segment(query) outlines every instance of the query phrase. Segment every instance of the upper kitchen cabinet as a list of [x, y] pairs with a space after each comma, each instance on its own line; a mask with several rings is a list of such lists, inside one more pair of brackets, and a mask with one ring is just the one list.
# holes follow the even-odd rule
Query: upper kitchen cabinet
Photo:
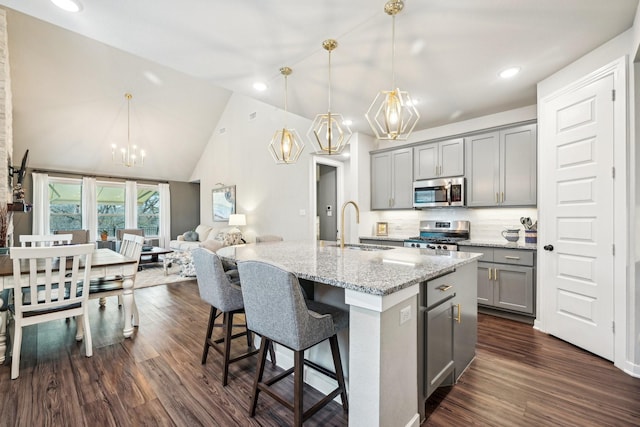
[[536, 206], [536, 172], [537, 162], [536, 155], [537, 133], [535, 124], [514, 127], [488, 133], [475, 135], [467, 138], [466, 149], [467, 206], [475, 207], [516, 206]]
[[412, 195], [413, 169], [413, 153], [412, 148], [400, 149], [373, 154], [371, 156], [371, 209], [411, 209], [413, 204]]
[[414, 180], [420, 180], [447, 177], [460, 176], [464, 175], [464, 138], [428, 143], [414, 147]]

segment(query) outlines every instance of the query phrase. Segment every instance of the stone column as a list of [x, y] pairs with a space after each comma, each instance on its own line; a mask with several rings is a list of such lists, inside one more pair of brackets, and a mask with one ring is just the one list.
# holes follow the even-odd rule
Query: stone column
[[8, 166], [13, 164], [13, 139], [12, 116], [12, 98], [10, 72], [8, 37], [6, 10], [0, 10], [0, 202], [5, 201], [9, 203], [12, 201], [12, 194], [9, 177]]

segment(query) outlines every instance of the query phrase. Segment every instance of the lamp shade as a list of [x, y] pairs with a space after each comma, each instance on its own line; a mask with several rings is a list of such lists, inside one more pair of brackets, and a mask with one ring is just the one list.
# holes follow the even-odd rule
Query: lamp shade
[[246, 218], [245, 214], [231, 214], [229, 217], [229, 225], [232, 226], [245, 226], [246, 224]]

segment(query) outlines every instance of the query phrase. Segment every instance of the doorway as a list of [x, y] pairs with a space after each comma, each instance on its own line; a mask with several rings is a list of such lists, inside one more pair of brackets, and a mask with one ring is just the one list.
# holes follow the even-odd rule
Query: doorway
[[314, 157], [312, 161], [312, 171], [311, 200], [314, 205], [312, 209], [314, 221], [313, 222], [313, 236], [318, 240], [337, 241], [339, 226], [340, 207], [343, 200], [343, 174], [344, 164], [340, 161], [323, 157]]
[[318, 240], [324, 240], [333, 241], [337, 240], [338, 225], [337, 222], [337, 168], [333, 166], [322, 164], [317, 165], [316, 204], [316, 213], [318, 220]]
[[624, 97], [614, 95], [624, 93], [624, 60], [618, 60], [572, 83], [542, 100], [539, 110], [540, 135], [539, 150], [540, 165], [544, 165], [539, 183], [539, 198], [538, 205], [542, 227], [539, 231], [539, 249], [538, 254], [540, 302], [538, 323], [542, 330], [609, 360], [617, 362], [624, 359], [624, 351], [616, 351], [624, 342], [625, 329], [624, 302], [616, 301], [624, 293], [624, 239], [624, 209], [615, 207], [623, 205], [625, 185], [620, 179], [616, 184], [616, 175], [625, 176], [624, 155], [616, 147], [625, 143], [624, 133], [620, 131], [624, 124]]

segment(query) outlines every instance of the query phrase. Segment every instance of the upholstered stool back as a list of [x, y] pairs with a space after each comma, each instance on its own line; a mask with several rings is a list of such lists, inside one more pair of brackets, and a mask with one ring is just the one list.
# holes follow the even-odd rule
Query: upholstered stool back
[[214, 307], [223, 312], [235, 311], [243, 308], [243, 297], [240, 288], [230, 280], [230, 276], [225, 273], [221, 260], [216, 254], [203, 247], [192, 250], [193, 263], [195, 268], [198, 286], [201, 298]]

